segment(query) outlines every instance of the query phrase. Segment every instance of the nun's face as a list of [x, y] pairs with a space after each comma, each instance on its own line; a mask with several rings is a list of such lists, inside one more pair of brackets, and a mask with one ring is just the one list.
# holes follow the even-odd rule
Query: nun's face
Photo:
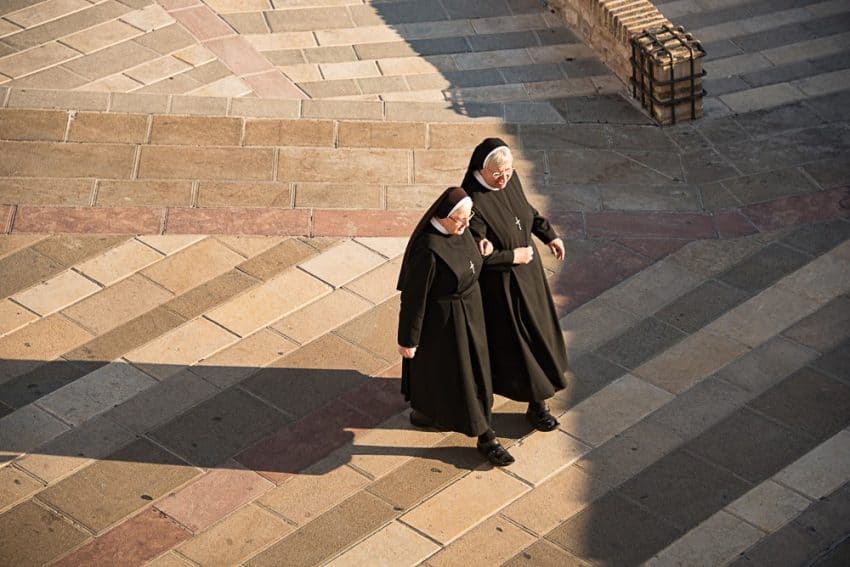
[[471, 205], [461, 207], [444, 219], [438, 219], [438, 221], [451, 235], [461, 235], [469, 225], [470, 219], [475, 215], [472, 211]]
[[507, 184], [513, 173], [512, 161], [498, 166], [491, 163], [480, 171], [482, 177], [489, 186], [503, 189]]

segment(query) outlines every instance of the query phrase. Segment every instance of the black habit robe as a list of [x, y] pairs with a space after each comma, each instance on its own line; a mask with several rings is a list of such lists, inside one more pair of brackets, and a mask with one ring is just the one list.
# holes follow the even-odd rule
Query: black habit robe
[[426, 223], [414, 232], [402, 265], [399, 286], [401, 297], [398, 334], [398, 344], [406, 347], [418, 346], [413, 359], [403, 358], [402, 375], [402, 391], [412, 408], [432, 418], [438, 427], [472, 436], [480, 435], [490, 428], [492, 400], [492, 387], [483, 308], [478, 280], [484, 261], [469, 230], [460, 235], [445, 235]]
[[[477, 181], [474, 172], [483, 168], [483, 160], [494, 148], [507, 145], [497, 138], [490, 138], [481, 143], [474, 152], [462, 185], [473, 201], [475, 214], [469, 227], [476, 240], [486, 238], [493, 243], [494, 251], [489, 258], [480, 279], [480, 284], [485, 311], [494, 392], [518, 401], [541, 402], [567, 386], [565, 373], [568, 369], [566, 349], [553, 301], [537, 248], [531, 237], [532, 233], [546, 244], [558, 237], [553, 228], [528, 202], [516, 171], [502, 190], [491, 190]], [[534, 258], [529, 264], [513, 265], [513, 248], [534, 246]]]

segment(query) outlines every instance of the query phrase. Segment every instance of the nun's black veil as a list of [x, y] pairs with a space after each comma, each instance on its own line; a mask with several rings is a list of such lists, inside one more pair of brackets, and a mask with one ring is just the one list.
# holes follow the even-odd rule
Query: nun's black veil
[[499, 147], [508, 145], [502, 139], [498, 138], [486, 138], [476, 147], [473, 152], [461, 185], [467, 188], [474, 180], [474, 172], [483, 169], [486, 157], [494, 150]]
[[450, 214], [452, 208], [465, 197], [468, 197], [467, 193], [460, 187], [449, 187], [441, 194], [423, 215], [412, 232], [407, 244], [404, 255], [397, 284], [397, 290], [402, 291], [405, 286], [407, 277], [409, 257], [413, 246], [419, 235], [430, 225], [430, 221], [432, 217], [445, 218]]

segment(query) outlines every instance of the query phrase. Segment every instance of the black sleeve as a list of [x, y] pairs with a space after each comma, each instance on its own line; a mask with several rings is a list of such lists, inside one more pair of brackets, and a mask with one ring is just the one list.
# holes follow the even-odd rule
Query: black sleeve
[[[484, 269], [488, 269], [504, 271], [510, 269], [514, 262], [514, 258], [513, 251], [508, 249], [500, 249], [496, 248], [497, 243], [490, 239], [494, 246], [494, 251], [488, 256], [484, 257]], [[487, 238], [487, 224], [479, 215], [475, 215], [470, 221], [469, 229], [477, 243], [483, 238]]]
[[422, 247], [413, 250], [409, 258], [407, 283], [401, 293], [401, 305], [399, 317], [398, 338], [398, 345], [406, 347], [415, 347], [419, 345], [420, 334], [425, 314], [427, 299], [433, 279], [436, 266], [436, 261], [433, 255], [428, 249]]
[[533, 215], [532, 234], [536, 235], [545, 245], [557, 238], [557, 234], [547, 219], [540, 215], [540, 214], [534, 207], [529, 204], [531, 210]]

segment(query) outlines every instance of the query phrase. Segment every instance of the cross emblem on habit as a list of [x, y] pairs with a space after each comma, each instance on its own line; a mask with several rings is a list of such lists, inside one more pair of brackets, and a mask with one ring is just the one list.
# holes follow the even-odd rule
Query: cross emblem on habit
[[515, 216], [515, 223], [517, 227], [518, 230], [522, 230], [521, 223], [520, 219], [519, 218]]
[[475, 273], [475, 267], [472, 261], [470, 259], [469, 263], [469, 267], [473, 274]]

